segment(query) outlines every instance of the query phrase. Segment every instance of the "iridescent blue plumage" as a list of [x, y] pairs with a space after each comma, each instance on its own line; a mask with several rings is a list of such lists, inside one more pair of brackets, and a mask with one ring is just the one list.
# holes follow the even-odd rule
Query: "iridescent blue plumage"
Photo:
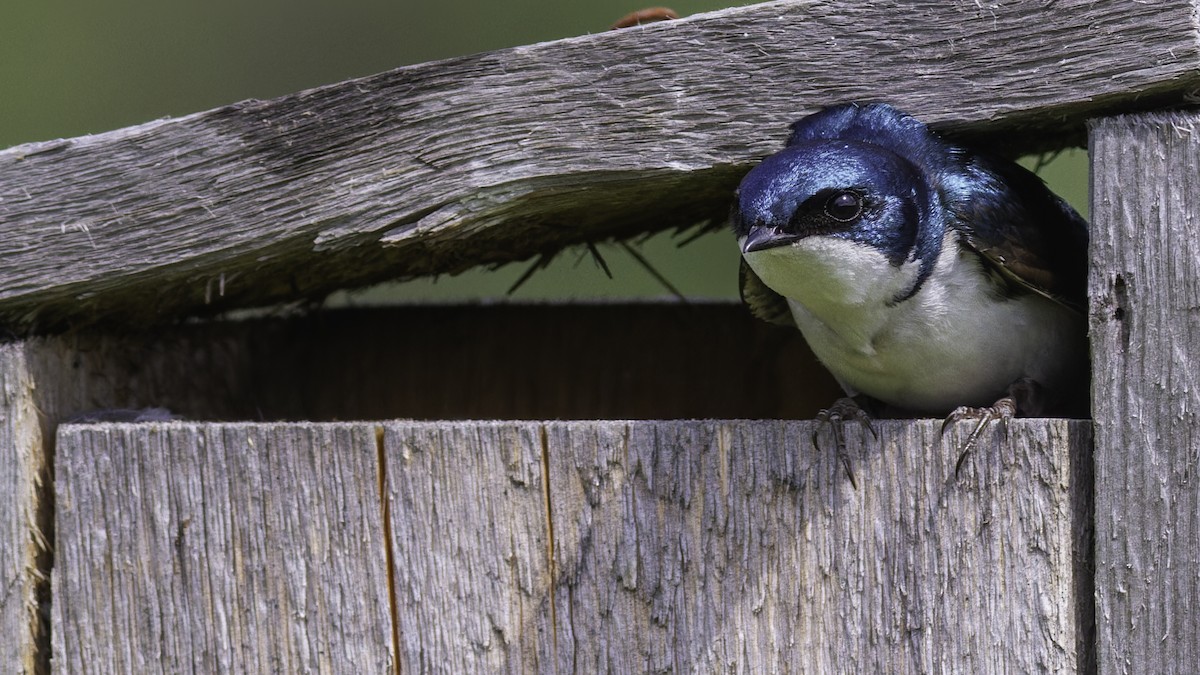
[[829, 108], [796, 122], [787, 146], [751, 171], [740, 185], [732, 219], [747, 265], [747, 300], [760, 314], [777, 320], [785, 313], [765, 306], [773, 296], [782, 301], [818, 356], [851, 394], [864, 394], [901, 409], [941, 413], [960, 405], [983, 406], [1005, 395], [1019, 395], [1018, 406], [1026, 415], [1060, 411], [1082, 381], [1086, 388], [1086, 348], [1081, 310], [1086, 304], [1086, 223], [1034, 175], [1013, 163], [946, 142], [914, 118], [884, 104], [848, 104]]

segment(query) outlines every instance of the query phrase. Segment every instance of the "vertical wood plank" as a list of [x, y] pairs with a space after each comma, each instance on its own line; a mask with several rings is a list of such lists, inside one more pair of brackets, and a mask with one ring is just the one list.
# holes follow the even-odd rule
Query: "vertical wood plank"
[[1089, 669], [1091, 608], [1090, 569], [1090, 425], [1083, 421], [1021, 420], [987, 438], [955, 480], [958, 429], [938, 439], [939, 421], [881, 422], [878, 441], [851, 436], [848, 449], [860, 489], [852, 489], [835, 454], [811, 448], [811, 422], [390, 423], [386, 437], [403, 665], [418, 670], [445, 663], [449, 670], [596, 672], [941, 672], [1074, 672]]
[[960, 480], [955, 480], [956, 432], [939, 441], [937, 421], [879, 423], [879, 439], [852, 439], [849, 450], [859, 489], [852, 488], [835, 453], [811, 449], [812, 423], [665, 423], [618, 430], [568, 424], [551, 426], [550, 448], [558, 562], [557, 604], [576, 608], [569, 622], [560, 622], [559, 643], [571, 645], [570, 659], [558, 662], [585, 671], [842, 672], [1074, 672], [1085, 660], [1075, 576], [1084, 563], [1082, 522], [1074, 515], [1086, 507], [1086, 469], [1074, 460], [1085, 457], [1089, 439], [1085, 423], [1037, 420], [1013, 424], [1007, 438], [998, 433], [972, 457]]
[[395, 564], [395, 591], [402, 672], [495, 673], [555, 672], [553, 633], [557, 608], [552, 607], [550, 560], [550, 515], [546, 509], [541, 427], [538, 423], [502, 422], [393, 423], [386, 425], [385, 447]]
[[46, 582], [39, 557], [47, 554], [48, 545], [42, 532], [38, 487], [48, 478], [41, 426], [35, 402], [34, 380], [29, 373], [25, 343], [0, 344], [0, 664], [14, 672], [31, 673], [45, 662], [39, 663], [37, 649], [40, 639], [44, 639], [44, 626], [39, 618], [40, 586]]
[[1200, 661], [1200, 426], [1200, 210], [1196, 205], [1200, 190], [1200, 114], [1162, 113], [1101, 119], [1091, 124], [1092, 208], [1091, 333], [1094, 365], [1093, 394], [1096, 435], [1096, 582], [1100, 673], [1191, 672]]
[[393, 666], [382, 514], [377, 485], [377, 446], [372, 425], [205, 425], [203, 424], [65, 426], [59, 431], [56, 482], [58, 534], [53, 581], [53, 659], [60, 672], [388, 672]]

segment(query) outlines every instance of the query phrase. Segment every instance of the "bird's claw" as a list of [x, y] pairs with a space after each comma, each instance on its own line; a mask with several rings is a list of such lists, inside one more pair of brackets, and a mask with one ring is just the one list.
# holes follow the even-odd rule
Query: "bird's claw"
[[[845, 397], [837, 400], [828, 408], [820, 411], [816, 417], [818, 424], [818, 430], [822, 424], [832, 426], [847, 421], [855, 421], [868, 431], [874, 439], [878, 441], [878, 435], [872, 423], [872, 418], [854, 399]], [[814, 429], [813, 438], [815, 446], [817, 432]]]
[[952, 411], [944, 420], [939, 433], [939, 437], [944, 437], [945, 432], [950, 424], [966, 420], [978, 420], [976, 425], [959, 447], [960, 453], [955, 466], [955, 474], [957, 478], [970, 451], [976, 444], [985, 427], [992, 421], [999, 421], [1006, 430], [1008, 421], [1016, 415], [1016, 402], [1011, 396], [1005, 396], [989, 407], [978, 408], [963, 406]]
[[879, 437], [873, 425], [871, 416], [862, 409], [857, 402], [850, 398], [841, 398], [836, 401], [828, 408], [820, 411], [815, 418], [817, 423], [813, 430], [811, 440], [814, 449], [819, 450], [817, 440], [819, 432], [822, 428], [828, 426], [834, 438], [836, 450], [846, 472], [847, 477], [853, 488], [858, 489], [850, 460], [847, 454], [843, 431], [843, 423], [847, 421], [856, 421], [867, 430], [876, 441]]

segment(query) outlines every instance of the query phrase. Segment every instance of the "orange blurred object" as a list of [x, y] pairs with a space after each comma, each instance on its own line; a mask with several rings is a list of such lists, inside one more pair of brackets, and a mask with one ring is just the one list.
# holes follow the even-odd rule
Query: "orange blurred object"
[[672, 9], [665, 7], [654, 7], [631, 12], [620, 19], [611, 26], [612, 30], [636, 26], [646, 23], [678, 19], [679, 15]]

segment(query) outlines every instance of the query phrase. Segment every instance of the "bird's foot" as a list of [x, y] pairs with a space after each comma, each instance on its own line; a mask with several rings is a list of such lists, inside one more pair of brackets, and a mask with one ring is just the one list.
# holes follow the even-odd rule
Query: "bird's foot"
[[965, 406], [957, 408], [946, 417], [941, 428], [940, 435], [944, 436], [946, 429], [950, 424], [968, 420], [978, 420], [975, 426], [960, 447], [960, 454], [955, 466], [955, 473], [957, 477], [970, 451], [975, 445], [985, 427], [992, 421], [998, 421], [1006, 427], [1009, 420], [1015, 416], [1017, 408], [1016, 400], [1011, 396], [1005, 396], [989, 407], [974, 408]]
[[844, 422], [851, 421], [857, 422], [862, 426], [877, 440], [878, 436], [872, 424], [872, 417], [852, 398], [845, 397], [837, 400], [828, 408], [820, 411], [816, 417], [817, 424], [814, 428], [811, 439], [814, 449], [818, 449], [817, 440], [819, 431], [824, 427], [828, 427], [833, 435], [836, 449], [852, 487], [858, 489], [850, 460], [847, 453], [844, 437], [843, 426]]

